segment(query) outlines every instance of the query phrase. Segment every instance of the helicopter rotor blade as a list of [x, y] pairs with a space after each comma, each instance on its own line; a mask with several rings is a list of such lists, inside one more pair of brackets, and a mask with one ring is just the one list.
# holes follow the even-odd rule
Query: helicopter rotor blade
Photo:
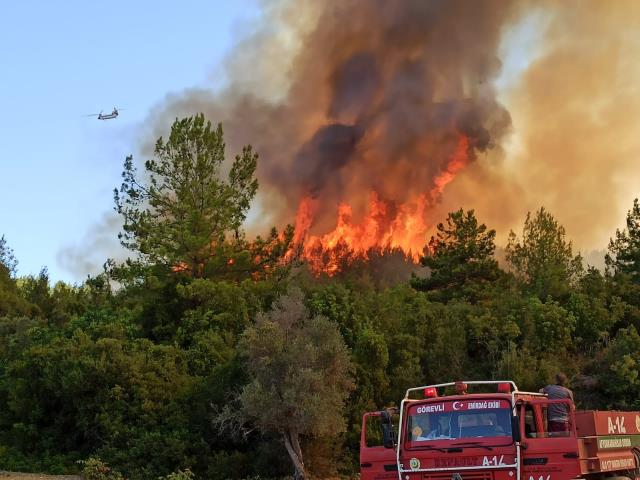
[[99, 116], [99, 114], [87, 114], [89, 115], [84, 115], [84, 117], [88, 117]]

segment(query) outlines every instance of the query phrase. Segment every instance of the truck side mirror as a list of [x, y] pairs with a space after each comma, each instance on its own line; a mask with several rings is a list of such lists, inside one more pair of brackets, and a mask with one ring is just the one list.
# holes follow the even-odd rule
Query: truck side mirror
[[520, 421], [520, 417], [516, 415], [511, 417], [512, 436], [515, 443], [516, 442], [517, 443], [521, 441]]
[[395, 443], [393, 428], [391, 417], [388, 411], [384, 410], [380, 412], [381, 420], [381, 424], [383, 444], [385, 448], [395, 448], [396, 444]]

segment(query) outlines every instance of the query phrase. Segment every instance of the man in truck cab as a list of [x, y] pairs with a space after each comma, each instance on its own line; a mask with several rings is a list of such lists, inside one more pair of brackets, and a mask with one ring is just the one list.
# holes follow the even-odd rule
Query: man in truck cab
[[[569, 432], [569, 413], [567, 404], [550, 404], [548, 408], [547, 418], [548, 422], [548, 432]], [[567, 376], [560, 372], [555, 375], [556, 384], [550, 384], [541, 389], [540, 392], [546, 394], [550, 400], [570, 399], [573, 403], [573, 395], [571, 390], [566, 387], [567, 381]]]
[[450, 426], [451, 420], [450, 415], [445, 413], [446, 414], [437, 414], [431, 419], [433, 428], [427, 435], [424, 439], [451, 438], [451, 430]]

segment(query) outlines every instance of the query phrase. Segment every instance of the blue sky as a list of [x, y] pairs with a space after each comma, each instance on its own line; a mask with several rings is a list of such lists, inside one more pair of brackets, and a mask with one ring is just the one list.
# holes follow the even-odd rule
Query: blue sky
[[[35, 274], [45, 265], [54, 280], [81, 281], [82, 277], [63, 268], [57, 258], [60, 250], [79, 244], [113, 206], [112, 189], [119, 185], [123, 158], [136, 151], [138, 127], [154, 105], [162, 101], [166, 95], [189, 87], [215, 84], [216, 71], [235, 40], [255, 26], [260, 13], [256, 1], [134, 1], [88, 2], [84, 1], [49, 2], [43, 1], [4, 2], [0, 19], [0, 142], [0, 235], [4, 234], [19, 261], [19, 275]], [[83, 115], [101, 111], [108, 112], [115, 106], [125, 108], [117, 120], [101, 121]]]

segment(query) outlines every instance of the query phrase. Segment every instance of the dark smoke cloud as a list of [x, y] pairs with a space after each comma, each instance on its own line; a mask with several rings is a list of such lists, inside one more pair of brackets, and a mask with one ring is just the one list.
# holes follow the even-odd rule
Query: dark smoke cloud
[[[230, 154], [246, 143], [253, 143], [261, 157], [259, 165], [260, 197], [266, 220], [279, 226], [293, 221], [300, 198], [312, 195], [320, 206], [315, 222], [317, 231], [334, 227], [337, 204], [345, 201], [353, 205], [356, 216], [365, 210], [369, 193], [375, 190], [382, 198], [400, 204], [432, 190], [437, 176], [446, 170], [462, 134], [468, 137], [469, 160], [500, 142], [510, 125], [509, 113], [497, 100], [491, 82], [501, 70], [497, 54], [502, 28], [515, 12], [510, 1], [408, 1], [396, 2], [364, 0], [320, 3], [282, 2], [272, 7], [264, 28], [233, 51], [229, 60], [230, 86], [216, 96], [205, 92], [187, 92], [163, 105], [157, 135], [165, 129], [169, 118], [202, 111], [212, 120], [224, 123]], [[287, 65], [270, 53], [277, 50], [281, 31], [289, 32], [288, 41], [297, 45]], [[248, 74], [267, 85], [284, 84], [279, 94], [271, 95], [273, 90], [242, 80]], [[283, 70], [274, 73], [272, 58]], [[238, 67], [251, 65], [251, 72]]]
[[340, 169], [348, 163], [355, 153], [357, 144], [362, 137], [362, 132], [355, 126], [333, 124], [320, 128], [309, 141], [304, 144], [294, 159], [290, 175], [280, 175], [274, 178], [295, 178], [302, 188], [308, 191], [311, 195], [316, 196], [320, 194], [327, 183], [332, 182], [334, 178], [340, 175]]

